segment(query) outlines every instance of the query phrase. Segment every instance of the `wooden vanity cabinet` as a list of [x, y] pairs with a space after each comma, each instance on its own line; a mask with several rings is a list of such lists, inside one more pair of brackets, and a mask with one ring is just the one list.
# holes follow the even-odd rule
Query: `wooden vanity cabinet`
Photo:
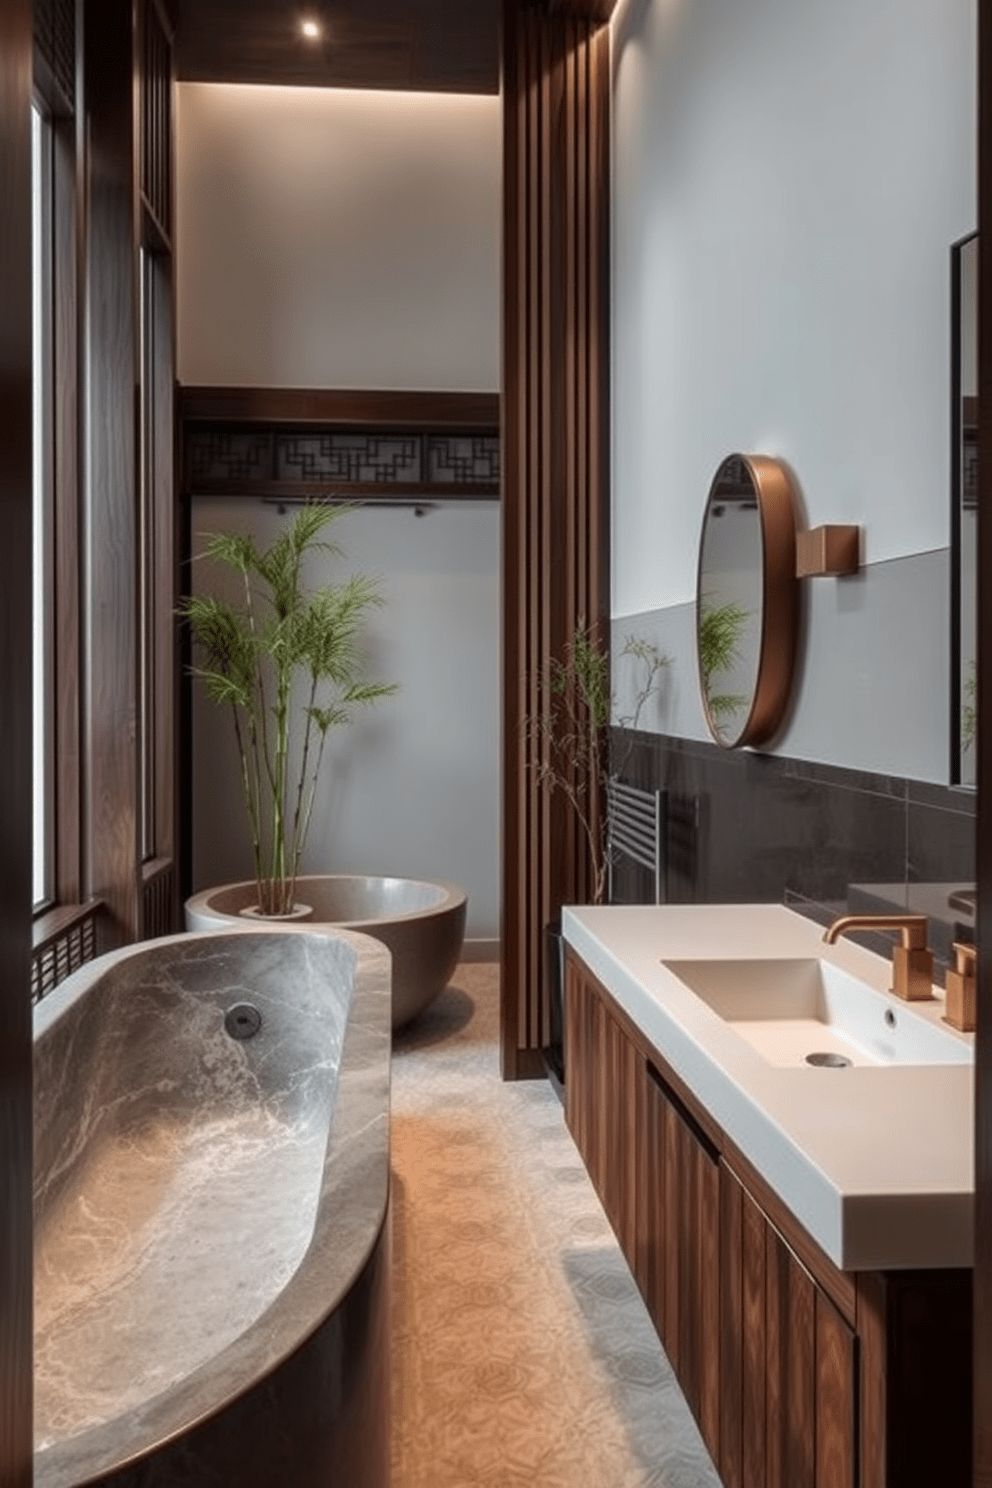
[[970, 1272], [842, 1273], [831, 1263], [579, 959], [569, 952], [566, 964], [565, 1044], [567, 1121], [725, 1488], [943, 1488], [970, 1488], [971, 1282]]

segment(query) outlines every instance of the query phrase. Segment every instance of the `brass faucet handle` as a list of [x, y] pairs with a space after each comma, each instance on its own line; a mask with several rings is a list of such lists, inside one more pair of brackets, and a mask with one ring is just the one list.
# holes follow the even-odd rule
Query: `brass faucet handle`
[[975, 975], [977, 948], [974, 944], [955, 942], [953, 948], [955, 955], [955, 968], [947, 972], [944, 1020], [960, 1031], [969, 1032], [974, 1031], [976, 1026], [976, 984]]
[[977, 958], [977, 947], [974, 943], [954, 942], [953, 949], [955, 956], [955, 971], [962, 976], [975, 977]]

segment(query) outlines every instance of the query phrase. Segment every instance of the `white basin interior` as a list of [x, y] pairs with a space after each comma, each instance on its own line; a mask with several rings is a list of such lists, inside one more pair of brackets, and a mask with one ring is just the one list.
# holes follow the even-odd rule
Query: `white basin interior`
[[838, 1055], [853, 1065], [923, 1065], [972, 1063], [973, 1051], [967, 1042], [821, 958], [666, 960], [661, 963], [772, 1065], [808, 1067], [809, 1054]]

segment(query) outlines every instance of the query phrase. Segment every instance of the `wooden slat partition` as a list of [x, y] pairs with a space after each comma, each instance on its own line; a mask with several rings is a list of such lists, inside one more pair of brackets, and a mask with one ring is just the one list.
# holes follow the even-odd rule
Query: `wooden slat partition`
[[503, 347], [504, 669], [502, 1016], [502, 1070], [507, 1079], [542, 1072], [539, 1050], [550, 1042], [550, 1018], [543, 936], [563, 904], [589, 898], [591, 875], [584, 848], [564, 804], [539, 787], [535, 772], [541, 744], [526, 726], [543, 708], [541, 678], [550, 656], [559, 656], [580, 621], [606, 625], [608, 569], [608, 449], [609, 33], [593, 21], [513, 0], [504, 7], [504, 343]]

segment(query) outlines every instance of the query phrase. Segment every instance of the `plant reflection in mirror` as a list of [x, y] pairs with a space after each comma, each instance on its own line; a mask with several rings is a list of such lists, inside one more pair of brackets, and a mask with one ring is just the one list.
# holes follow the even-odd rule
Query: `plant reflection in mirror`
[[[310, 552], [341, 557], [341, 547], [322, 538], [323, 529], [350, 509], [321, 504], [305, 507], [264, 552], [257, 549], [251, 534], [238, 532], [210, 534], [204, 555], [236, 572], [243, 584], [243, 604], [232, 604], [214, 595], [191, 595], [180, 607], [204, 660], [192, 673], [204, 681], [209, 698], [232, 711], [253, 848], [260, 914], [285, 916], [293, 910], [295, 883], [309, 826], [328, 730], [351, 721], [353, 711], [395, 691], [396, 686], [366, 681], [359, 634], [368, 612], [383, 603], [374, 580], [359, 575], [309, 591], [302, 586], [302, 565]], [[302, 688], [305, 703], [295, 711], [303, 718], [302, 738], [291, 759], [294, 684]]]
[[[551, 659], [541, 680], [542, 711], [525, 719], [524, 726], [539, 755], [531, 764], [539, 781], [552, 793], [559, 789], [570, 805], [587, 844], [593, 871], [593, 904], [603, 902], [610, 862], [606, 812], [601, 808], [609, 777], [621, 775], [634, 744], [632, 739], [621, 753], [611, 748], [609, 726], [615, 710], [615, 697], [612, 689], [610, 653], [595, 627], [580, 620], [561, 657]], [[646, 702], [659, 691], [662, 673], [672, 660], [644, 637], [628, 636], [614, 659], [633, 658], [638, 674], [632, 712], [615, 718], [619, 728], [636, 730]]]
[[750, 611], [733, 602], [715, 605], [704, 597], [700, 605], [698, 629], [698, 653], [703, 695], [711, 717], [717, 726], [747, 706], [749, 699], [745, 694], [722, 693], [714, 691], [713, 680], [715, 674], [730, 672], [736, 662], [740, 660], [739, 644], [742, 632], [751, 615]]

